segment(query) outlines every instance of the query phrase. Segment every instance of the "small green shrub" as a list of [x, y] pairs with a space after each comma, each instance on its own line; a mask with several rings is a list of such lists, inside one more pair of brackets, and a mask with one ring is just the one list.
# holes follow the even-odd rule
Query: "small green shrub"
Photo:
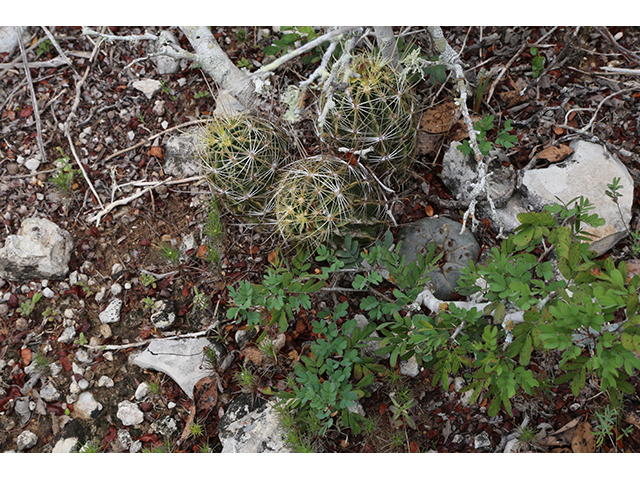
[[59, 164], [56, 168], [56, 172], [54, 176], [49, 178], [49, 181], [65, 195], [70, 196], [73, 194], [73, 182], [75, 171], [70, 162], [70, 158], [65, 154], [61, 147], [57, 147], [58, 151], [63, 156], [55, 161]]
[[[486, 138], [487, 133], [495, 128], [493, 123], [494, 119], [494, 115], [486, 115], [474, 125], [476, 132], [476, 138], [478, 143], [478, 147], [482, 155], [486, 156], [493, 147], [493, 143]], [[497, 134], [495, 143], [507, 148], [513, 147], [518, 140], [516, 136], [509, 133], [513, 128], [511, 118], [505, 122], [504, 126]], [[456, 148], [466, 155], [474, 153], [468, 140], [465, 140]]]

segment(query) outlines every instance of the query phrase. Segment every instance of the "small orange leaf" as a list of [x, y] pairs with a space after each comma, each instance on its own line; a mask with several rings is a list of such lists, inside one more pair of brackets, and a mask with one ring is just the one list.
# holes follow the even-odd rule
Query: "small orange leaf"
[[552, 163], [555, 163], [563, 160], [572, 153], [573, 153], [573, 149], [567, 145], [560, 145], [558, 146], [550, 146], [546, 148], [538, 154], [538, 159], [545, 159]]
[[412, 441], [410, 443], [410, 452], [413, 453], [419, 453], [419, 448], [416, 442]]
[[267, 258], [268, 258], [269, 263], [273, 263], [272, 264], [276, 261], [278, 255], [276, 251], [273, 251], [269, 253]]
[[164, 160], [164, 156], [163, 149], [158, 146], [154, 146], [150, 148], [150, 150], [149, 154], [162, 160]]
[[32, 356], [32, 351], [28, 348], [26, 347], [21, 349], [21, 355], [24, 365], [27, 366], [30, 364]]
[[425, 208], [425, 212], [428, 217], [430, 217], [434, 215], [434, 210], [432, 206], [430, 205], [426, 205]]
[[250, 253], [253, 255], [257, 254], [259, 252], [259, 248], [257, 246], [253, 246], [251, 249]]
[[200, 258], [204, 258], [206, 255], [208, 251], [208, 246], [206, 245], [200, 245], [197, 250], [196, 255], [196, 257]]

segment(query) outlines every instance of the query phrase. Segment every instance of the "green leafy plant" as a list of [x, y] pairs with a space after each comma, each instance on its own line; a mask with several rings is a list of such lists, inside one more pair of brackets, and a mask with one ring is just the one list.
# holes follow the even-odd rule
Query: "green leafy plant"
[[248, 68], [252, 66], [252, 64], [247, 58], [243, 57], [238, 61], [237, 66], [240, 68]]
[[49, 39], [45, 40], [44, 40], [38, 44], [36, 51], [36, 57], [40, 57], [41, 55], [50, 53], [52, 46], [53, 46]]
[[[313, 27], [309, 26], [284, 26], [279, 29], [284, 33], [278, 38], [274, 38], [272, 45], [265, 47], [264, 54], [276, 56], [283, 55], [294, 49], [297, 41], [303, 45], [317, 38], [317, 33]], [[315, 63], [321, 59], [321, 50], [316, 46], [310, 53], [302, 57], [303, 64]]]
[[155, 300], [150, 297], [144, 297], [142, 300], [143, 307], [149, 309], [153, 307], [155, 303]]
[[70, 158], [65, 154], [61, 147], [57, 147], [58, 151], [63, 156], [55, 161], [59, 164], [56, 168], [56, 172], [54, 176], [49, 178], [49, 181], [61, 191], [65, 195], [73, 195], [73, 181], [75, 172], [70, 162]]
[[193, 300], [193, 308], [198, 310], [202, 310], [206, 309], [207, 305], [207, 297], [204, 292], [199, 292], [196, 286], [194, 286], [194, 292], [195, 292]]
[[281, 332], [287, 331], [288, 323], [301, 308], [311, 309], [310, 295], [324, 286], [324, 281], [316, 275], [309, 273], [312, 264], [308, 260], [308, 252], [301, 251], [298, 255], [291, 259], [291, 264], [276, 257], [273, 266], [268, 268], [267, 273], [260, 284], [253, 284], [245, 280], [239, 283], [236, 288], [229, 286], [229, 298], [234, 306], [227, 310], [227, 317], [239, 321], [246, 321], [249, 326], [277, 324]]
[[533, 57], [531, 61], [532, 71], [532, 76], [534, 79], [540, 76], [544, 70], [544, 66], [545, 58], [541, 55], [539, 55], [539, 50], [535, 47], [531, 47], [530, 52]]
[[200, 436], [204, 435], [204, 430], [203, 426], [196, 422], [192, 422], [190, 426], [190, 435], [194, 437], [200, 437]]
[[[482, 155], [487, 155], [493, 147], [493, 143], [487, 139], [487, 133], [495, 128], [493, 123], [494, 119], [494, 115], [486, 115], [474, 125], [479, 149]], [[512, 148], [518, 140], [516, 136], [508, 133], [513, 130], [512, 122], [509, 118], [505, 123], [504, 127], [498, 132], [495, 143], [503, 146], [506, 148]], [[472, 154], [473, 150], [468, 140], [465, 140], [456, 148], [465, 154]]]
[[[488, 409], [489, 415], [496, 415], [501, 404], [511, 413], [510, 399], [521, 389], [530, 395], [538, 383], [528, 368], [533, 350], [548, 349], [562, 352], [559, 368], [567, 372], [554, 380], [558, 384], [570, 382], [573, 395], [577, 397], [589, 375], [608, 393], [614, 403], [620, 402], [622, 393], [633, 393], [633, 388], [627, 379], [640, 367], [640, 361], [632, 352], [640, 350], [640, 318], [637, 314], [639, 277], [628, 280], [624, 261], [616, 265], [610, 257], [602, 261], [593, 261], [594, 254], [582, 240], [589, 240], [582, 227], [600, 225], [605, 222], [596, 215], [587, 213], [592, 207], [586, 198], [577, 198], [574, 206], [554, 204], [541, 212], [521, 213], [518, 218], [522, 224], [502, 245], [501, 249], [493, 248], [486, 267], [470, 264], [461, 277], [460, 292], [466, 294], [482, 292], [489, 303], [482, 313], [493, 315], [493, 327], [482, 317], [465, 325], [466, 334], [456, 336], [457, 355], [477, 369], [471, 376], [472, 381], [464, 390], [474, 390], [472, 402], [484, 391], [494, 398]], [[541, 260], [532, 253], [540, 248], [547, 253], [554, 249], [562, 278], [555, 279], [551, 262]], [[517, 324], [506, 318], [506, 311], [514, 306], [523, 312]], [[621, 324], [614, 319], [616, 311], [626, 311], [626, 319]], [[441, 375], [452, 369], [448, 366], [442, 365]], [[478, 279], [482, 279], [483, 288], [477, 284]], [[502, 333], [498, 329], [499, 323], [504, 327]]]
[[630, 435], [633, 430], [633, 424], [624, 429], [620, 429], [620, 409], [608, 405], [602, 410], [596, 411], [594, 415], [596, 422], [595, 428], [591, 432], [596, 438], [595, 447], [601, 447], [604, 443], [604, 441], [608, 438], [612, 444], [613, 448], [617, 450], [617, 444], [621, 439]]
[[151, 394], [157, 396], [161, 396], [162, 392], [161, 388], [159, 383], [155, 382], [146, 382], [147, 384], [148, 389]]
[[194, 94], [194, 99], [208, 98], [211, 96], [209, 92], [207, 91], [199, 91]]
[[254, 392], [257, 387], [257, 380], [256, 376], [248, 366], [240, 365], [240, 370], [234, 373], [234, 379], [240, 387], [242, 391], [249, 392]]
[[34, 311], [35, 307], [38, 302], [42, 297], [42, 293], [34, 293], [31, 299], [27, 299], [21, 303], [20, 307], [17, 308], [17, 312], [23, 316], [28, 317]]
[[85, 443], [78, 451], [78, 453], [98, 453], [103, 449], [100, 445], [99, 441], [94, 439]]
[[80, 346], [83, 346], [87, 344], [88, 342], [88, 341], [85, 337], [83, 332], [81, 332], [78, 339], [74, 341], [74, 343]]
[[157, 278], [153, 275], [149, 274], [142, 273], [144, 274], [141, 274], [140, 279], [142, 283], [145, 287], [148, 287], [157, 288], [156, 279]]
[[616, 205], [620, 216], [627, 232], [631, 238], [631, 252], [634, 257], [640, 256], [640, 232], [636, 231], [630, 231], [625, 221], [618, 199], [623, 196], [620, 192], [624, 187], [618, 183], [620, 182], [620, 177], [615, 177], [612, 183], [607, 185], [608, 189], [604, 193], [609, 196]]
[[140, 122], [140, 123], [145, 124], [145, 122], [144, 115], [140, 111], [136, 113], [136, 116]]
[[[371, 359], [359, 357], [358, 349], [364, 346], [364, 342], [375, 329], [375, 324], [370, 324], [362, 330], [356, 325], [356, 320], [346, 320], [339, 329], [335, 323], [346, 315], [348, 304], [345, 302], [335, 307], [332, 313], [325, 309], [319, 316], [320, 320], [313, 322], [313, 331], [321, 337], [311, 345], [311, 357], [303, 356], [295, 366], [296, 381], [291, 392], [281, 392], [277, 394], [284, 400], [289, 401], [288, 406], [293, 409], [297, 408], [301, 411], [300, 415], [314, 416], [321, 424], [319, 435], [323, 436], [336, 421], [339, 426], [349, 428], [356, 434], [360, 432], [360, 423], [363, 417], [352, 410], [357, 400], [367, 395], [365, 388], [375, 380], [373, 371], [378, 370]], [[332, 318], [328, 323], [323, 318]], [[354, 376], [354, 383], [350, 380]]]
[[389, 409], [392, 413], [393, 422], [397, 426], [402, 426], [406, 425], [415, 430], [417, 427], [413, 419], [410, 414], [410, 410], [417, 405], [416, 401], [411, 395], [409, 391], [405, 386], [392, 394], [390, 397], [392, 404]]

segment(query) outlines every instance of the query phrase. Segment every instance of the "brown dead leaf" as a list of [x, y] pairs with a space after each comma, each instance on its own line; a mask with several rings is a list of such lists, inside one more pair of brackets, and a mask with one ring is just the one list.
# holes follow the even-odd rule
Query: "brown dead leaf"
[[267, 258], [269, 262], [273, 264], [275, 261], [278, 255], [277, 251], [273, 251], [269, 253]]
[[25, 366], [27, 366], [31, 363], [32, 353], [30, 349], [25, 347], [21, 349], [21, 357]]
[[422, 117], [420, 129], [433, 134], [437, 134], [444, 133], [450, 130], [453, 125], [457, 122], [461, 115], [460, 109], [455, 104], [454, 100], [450, 100], [437, 105], [425, 111]]
[[208, 251], [208, 245], [200, 245], [197, 250], [196, 255], [196, 257], [200, 258], [204, 258], [206, 255]]
[[631, 412], [624, 416], [624, 421], [635, 426], [636, 428], [640, 429], [640, 415], [637, 415], [639, 414], [635, 412]]
[[163, 150], [161, 147], [157, 146], [152, 146], [149, 153], [150, 155], [155, 157], [161, 160], [164, 160], [164, 155]]
[[193, 424], [196, 412], [196, 406], [195, 404], [191, 406], [189, 415], [186, 422], [185, 421], [185, 426], [181, 435], [181, 436], [177, 442], [178, 446], [191, 435], [191, 425]]
[[435, 154], [438, 144], [438, 140], [443, 136], [440, 134], [431, 134], [424, 131], [419, 130], [417, 133], [416, 155], [424, 155]]
[[551, 146], [544, 149], [538, 156], [538, 160], [546, 160], [551, 163], [555, 163], [564, 160], [568, 156], [573, 153], [573, 149], [567, 145], [560, 145], [558, 146]]
[[577, 427], [577, 428], [571, 443], [573, 452], [576, 453], [595, 453], [595, 436], [591, 432], [591, 425], [586, 420]]
[[201, 379], [194, 385], [193, 395], [196, 408], [197, 411], [200, 416], [207, 416], [216, 406], [218, 398], [218, 386], [216, 378], [213, 376], [209, 376]]
[[502, 92], [498, 93], [498, 97], [506, 104], [506, 108], [509, 108], [521, 103], [527, 98], [521, 95], [516, 91], [509, 90], [509, 91]]
[[432, 206], [430, 205], [426, 205], [425, 208], [425, 212], [428, 217], [432, 217], [434, 214], [434, 210]]
[[640, 273], [640, 259], [632, 259], [627, 261], [627, 281], [630, 281], [631, 279], [632, 278]]
[[561, 448], [557, 448], [550, 451], [550, 453], [574, 453], [568, 448], [565, 447]]
[[554, 433], [550, 434], [545, 438], [540, 441], [540, 445], [550, 446], [554, 447], [555, 446], [571, 445], [574, 434], [575, 436], [576, 427], [582, 418], [576, 418], [562, 427]]
[[263, 362], [264, 356], [259, 349], [253, 346], [247, 346], [240, 351], [246, 358], [257, 366], [261, 366]]

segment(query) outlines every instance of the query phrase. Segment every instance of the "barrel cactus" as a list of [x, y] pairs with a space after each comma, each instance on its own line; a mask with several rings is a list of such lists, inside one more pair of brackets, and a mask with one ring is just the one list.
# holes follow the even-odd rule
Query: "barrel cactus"
[[275, 197], [274, 211], [276, 220], [276, 225], [285, 238], [310, 246], [316, 246], [322, 243], [337, 243], [347, 235], [366, 241], [373, 241], [387, 226], [384, 191], [364, 165], [358, 164], [351, 164], [341, 159], [325, 154], [303, 158], [289, 165], [279, 182]]
[[207, 178], [213, 192], [218, 195], [224, 205], [235, 214], [252, 223], [262, 223], [272, 210], [272, 200], [277, 176], [288, 156], [289, 141], [286, 135], [279, 127], [264, 119], [246, 115], [217, 117], [205, 126], [199, 137], [199, 153], [202, 172]]
[[329, 94], [325, 92], [320, 96], [318, 104], [320, 116], [326, 111], [324, 123], [318, 126], [318, 135], [334, 149], [346, 148], [351, 151], [372, 149], [366, 155], [366, 163], [370, 166], [377, 176], [389, 184], [392, 178], [400, 182], [413, 163], [416, 144], [418, 120], [415, 110], [416, 102], [412, 88], [405, 76], [392, 68], [380, 57], [369, 54], [362, 54], [353, 59], [351, 69], [358, 75], [349, 79], [348, 88]]
[[434, 288], [433, 292], [434, 296], [442, 300], [450, 300], [464, 269], [469, 264], [469, 260], [476, 261], [481, 249], [473, 234], [468, 230], [461, 234], [461, 224], [446, 217], [427, 217], [401, 228], [398, 232], [398, 241], [403, 243], [398, 251], [400, 256], [406, 255], [407, 264], [416, 260], [418, 254], [425, 255], [429, 244], [434, 241], [437, 245], [436, 253], [443, 253], [443, 258], [435, 270], [430, 274], [432, 283]]

